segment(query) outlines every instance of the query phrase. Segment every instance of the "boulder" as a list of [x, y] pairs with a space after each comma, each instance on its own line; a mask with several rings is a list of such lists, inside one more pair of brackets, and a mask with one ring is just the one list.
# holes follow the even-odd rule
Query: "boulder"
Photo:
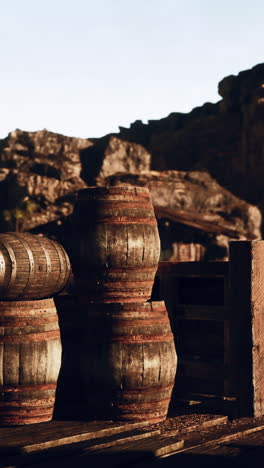
[[84, 139], [63, 136], [46, 130], [35, 132], [28, 132], [17, 130], [9, 134], [7, 138], [1, 141], [0, 150], [0, 183], [1, 199], [0, 204], [1, 216], [1, 230], [8, 230], [30, 230], [38, 226], [49, 223], [59, 221], [70, 214], [76, 193], [80, 189], [87, 186], [80, 176], [81, 168], [80, 151], [92, 145], [91, 141]]
[[93, 146], [88, 147], [81, 151], [82, 171], [81, 176], [88, 185], [94, 185], [97, 177], [106, 177], [116, 173], [124, 172], [125, 173], [138, 173], [150, 169], [151, 155], [141, 144], [133, 143], [123, 140], [112, 135], [96, 140]]

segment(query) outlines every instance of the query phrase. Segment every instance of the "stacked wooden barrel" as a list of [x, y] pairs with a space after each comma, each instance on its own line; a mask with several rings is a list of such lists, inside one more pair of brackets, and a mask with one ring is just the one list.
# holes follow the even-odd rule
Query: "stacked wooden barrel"
[[43, 237], [27, 234], [5, 233], [0, 235], [0, 408], [0, 423], [6, 425], [16, 425], [48, 421], [52, 418], [57, 380], [61, 362], [61, 344], [57, 313], [52, 296], [64, 288], [69, 279], [71, 272], [69, 260], [65, 250], [56, 242]]
[[160, 244], [156, 220], [148, 189], [140, 187], [96, 187], [80, 190], [73, 216], [75, 235], [74, 252], [72, 256], [73, 269], [82, 316], [81, 363], [81, 374], [87, 415], [122, 420], [157, 422], [166, 418], [176, 371], [176, 354], [168, 316], [163, 302], [149, 302], [159, 259]]

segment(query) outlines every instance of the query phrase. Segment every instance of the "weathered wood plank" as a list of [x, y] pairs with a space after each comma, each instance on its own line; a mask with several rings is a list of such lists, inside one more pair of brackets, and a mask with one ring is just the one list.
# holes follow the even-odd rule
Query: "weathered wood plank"
[[42, 450], [24, 453], [16, 455], [6, 456], [2, 456], [0, 462], [0, 467], [19, 467], [22, 465], [45, 466], [47, 462], [49, 466], [55, 464], [62, 464], [70, 460], [72, 460], [76, 457], [79, 458], [90, 453], [92, 453], [112, 447], [159, 435], [161, 430], [156, 430], [145, 432], [141, 429], [132, 429], [132, 431], [126, 431], [118, 434], [114, 434], [107, 437], [101, 437], [93, 440], [89, 440], [62, 445], [54, 447], [49, 447]]
[[161, 457], [165, 455], [172, 454], [179, 450], [183, 448], [184, 444], [184, 440], [179, 438], [171, 437], [160, 437], [160, 435], [156, 435], [147, 439], [139, 440], [135, 442], [129, 442], [120, 446], [115, 446], [110, 448], [105, 452], [106, 454], [113, 453], [117, 454], [118, 458], [122, 456], [122, 462], [134, 461], [146, 458], [153, 457]]
[[123, 424], [110, 421], [94, 421], [90, 422], [70, 421], [51, 421], [49, 422], [31, 425], [25, 427], [7, 428], [0, 428], [0, 453], [4, 454], [21, 453], [27, 453], [68, 444], [95, 439], [100, 437], [107, 436], [147, 426], [145, 422], [129, 423]]
[[196, 445], [192, 445], [191, 438], [189, 441], [189, 445], [186, 439], [186, 447], [184, 447], [182, 451], [186, 452], [195, 453], [195, 452], [199, 453], [201, 449], [203, 450], [215, 444], [219, 445], [228, 442], [233, 441], [241, 437], [247, 436], [256, 432], [264, 431], [264, 424], [254, 426], [242, 428], [238, 431], [235, 431], [231, 433], [223, 435], [220, 438], [218, 434], [215, 438], [213, 435], [212, 439], [203, 443], [199, 443]]
[[264, 241], [238, 241], [230, 243], [230, 273], [231, 303], [232, 311], [230, 333], [230, 360], [233, 372], [231, 376], [233, 392], [239, 396], [239, 411], [241, 415], [250, 416], [260, 416], [264, 414]]

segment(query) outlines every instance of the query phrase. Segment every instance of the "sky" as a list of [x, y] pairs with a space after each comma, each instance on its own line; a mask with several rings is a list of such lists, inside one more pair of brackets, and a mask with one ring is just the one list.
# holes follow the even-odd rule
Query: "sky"
[[136, 120], [160, 119], [173, 112], [187, 112], [205, 102], [217, 102], [220, 98], [217, 92], [218, 82], [225, 76], [238, 73], [264, 61], [264, 31], [263, 26], [264, 0], [44, 0], [0, 0], [1, 25], [0, 30], [0, 138], [6, 137], [8, 133], [18, 128], [29, 131], [45, 129], [67, 135], [85, 138], [102, 136], [108, 133], [118, 131], [118, 125], [127, 127]]

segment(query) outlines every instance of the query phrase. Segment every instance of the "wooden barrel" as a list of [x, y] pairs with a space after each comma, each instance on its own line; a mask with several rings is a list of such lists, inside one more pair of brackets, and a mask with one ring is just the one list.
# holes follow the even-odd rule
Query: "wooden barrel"
[[152, 423], [164, 420], [167, 414], [175, 377], [177, 357], [169, 320], [164, 301], [145, 303], [107, 303], [83, 305], [83, 313], [81, 353], [81, 373], [83, 396], [85, 403], [84, 413], [89, 417], [106, 418], [124, 421], [145, 421]]
[[4, 233], [0, 235], [0, 295], [1, 299], [15, 300], [26, 299], [39, 299], [51, 296], [61, 291], [67, 284], [70, 278], [71, 270], [69, 259], [67, 254], [62, 246], [58, 243], [43, 236], [34, 235], [25, 233], [21, 234], [15, 233]]
[[0, 423], [6, 425], [20, 425], [47, 421], [52, 418], [54, 405], [57, 380], [61, 362], [61, 345], [57, 314], [53, 299], [44, 300], [4, 302], [0, 301]]
[[94, 187], [81, 190], [75, 208], [73, 216], [74, 227], [76, 232], [76, 241], [73, 254], [73, 264], [76, 283], [79, 297], [84, 296], [96, 301], [144, 301], [150, 298], [155, 275], [158, 264], [160, 252], [160, 243], [156, 219], [148, 189], [140, 187], [116, 186], [118, 187]]

